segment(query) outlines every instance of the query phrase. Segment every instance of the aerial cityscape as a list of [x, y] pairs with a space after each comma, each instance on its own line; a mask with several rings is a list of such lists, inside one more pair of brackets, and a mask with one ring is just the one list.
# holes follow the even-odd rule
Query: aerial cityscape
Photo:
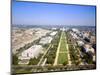
[[96, 8], [95, 6], [83, 5], [60, 4], [49, 3], [33, 2], [19, 2], [13, 1], [12, 4], [12, 31], [11, 35], [12, 41], [11, 40], [12, 46], [12, 65], [11, 69], [13, 74], [23, 74], [45, 72], [65, 71], [83, 70], [87, 70], [96, 69]]

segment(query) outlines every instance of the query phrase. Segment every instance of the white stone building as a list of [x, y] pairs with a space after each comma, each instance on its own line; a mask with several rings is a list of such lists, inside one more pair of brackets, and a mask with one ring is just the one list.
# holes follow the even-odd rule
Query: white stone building
[[83, 46], [84, 44], [84, 42], [82, 41], [77, 41], [77, 43], [79, 46]]
[[50, 36], [55, 36], [57, 33], [57, 31], [53, 31], [55, 32], [50, 33]]
[[[30, 59], [33, 58], [38, 58], [39, 54], [40, 54], [44, 51], [41, 50], [43, 49], [41, 45], [33, 45], [33, 46], [26, 50], [22, 52], [20, 56], [18, 57], [19, 61], [20, 59], [19, 64], [28, 64]], [[24, 63], [24, 61], [25, 61], [25, 62]]]
[[39, 43], [44, 45], [50, 43], [51, 43], [51, 42], [53, 38], [49, 36], [47, 37], [45, 37], [41, 39]]

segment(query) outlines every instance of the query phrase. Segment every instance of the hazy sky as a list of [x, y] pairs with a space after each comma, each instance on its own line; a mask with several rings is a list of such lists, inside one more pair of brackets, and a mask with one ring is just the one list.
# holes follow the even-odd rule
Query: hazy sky
[[32, 25], [89, 25], [94, 26], [95, 24], [95, 15], [96, 7], [94, 6], [85, 6], [73, 5], [57, 4], [53, 4], [41, 3], [25, 2], [16, 2], [14, 1], [12, 5], [12, 24], [17, 24]]

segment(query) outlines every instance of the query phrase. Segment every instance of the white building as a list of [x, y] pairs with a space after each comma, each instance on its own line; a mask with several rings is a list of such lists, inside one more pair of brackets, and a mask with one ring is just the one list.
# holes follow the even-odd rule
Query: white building
[[58, 28], [52, 28], [52, 30], [56, 30]]
[[95, 52], [93, 48], [92, 49], [91, 45], [86, 44], [84, 47], [86, 51], [87, 52], [91, 52], [91, 56], [94, 58], [91, 59], [95, 62], [96, 61]]
[[88, 32], [84, 32], [83, 37], [83, 38], [87, 37], [87, 39], [90, 35], [90, 33]]
[[39, 43], [44, 45], [50, 43], [51, 43], [52, 39], [52, 37], [48, 36], [49, 37], [42, 38]]
[[94, 54], [95, 53], [93, 47], [92, 49], [91, 45], [85, 44], [84, 47], [86, 51], [86, 52], [90, 52], [89, 51], [93, 53]]
[[55, 32], [50, 33], [50, 36], [55, 36], [57, 33], [57, 31], [53, 31]]
[[82, 41], [77, 41], [77, 43], [79, 46], [83, 46], [84, 44], [84, 42]]
[[[39, 54], [40, 54], [44, 51], [41, 50], [43, 49], [41, 45], [33, 45], [33, 46], [26, 50], [22, 52], [20, 56], [17, 58], [22, 61], [19, 62], [19, 64], [28, 64], [30, 59], [36, 57], [34, 58], [38, 58]], [[25, 61], [25, 62], [24, 63], [24, 61]]]
[[60, 28], [61, 31], [64, 31], [67, 30], [63, 27], [64, 28]]
[[72, 31], [77, 33], [81, 33], [80, 32], [78, 29], [74, 28], [73, 27]]
[[96, 57], [97, 56], [93, 55], [93, 60], [92, 58], [93, 62], [96, 62]]
[[75, 33], [71, 32], [70, 33], [74, 39], [79, 39], [79, 38]]
[[90, 38], [90, 42], [95, 44], [96, 42], [96, 37], [95, 36], [91, 36]]

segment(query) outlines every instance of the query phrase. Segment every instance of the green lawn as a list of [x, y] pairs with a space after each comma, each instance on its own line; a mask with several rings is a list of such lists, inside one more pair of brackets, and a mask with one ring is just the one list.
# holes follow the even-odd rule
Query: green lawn
[[60, 46], [60, 51], [66, 51], [66, 44], [65, 33], [63, 31], [62, 36]]
[[58, 64], [62, 64], [67, 61], [67, 53], [59, 53], [58, 59], [59, 57], [58, 61]]
[[69, 61], [67, 59], [67, 55], [66, 42], [66, 37], [65, 39], [66, 35], [65, 37], [65, 32], [62, 32], [62, 34], [60, 44], [60, 49], [59, 53], [60, 51], [58, 58], [58, 64], [62, 64]]

